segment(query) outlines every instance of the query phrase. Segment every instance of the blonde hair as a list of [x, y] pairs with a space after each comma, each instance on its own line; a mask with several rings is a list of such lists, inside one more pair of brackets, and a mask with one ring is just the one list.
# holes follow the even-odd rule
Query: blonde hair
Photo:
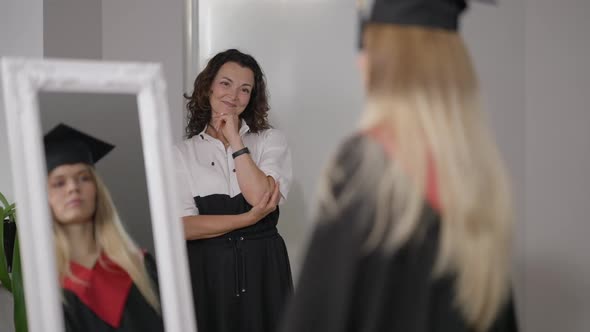
[[434, 167], [441, 206], [439, 254], [435, 268], [436, 276], [446, 274], [455, 275], [456, 303], [466, 320], [478, 331], [487, 331], [503, 304], [508, 294], [510, 232], [513, 219], [510, 192], [506, 172], [496, 147], [485, 125], [484, 117], [479, 106], [477, 81], [468, 53], [460, 36], [454, 32], [417, 27], [374, 24], [368, 26], [364, 35], [368, 59], [368, 80], [367, 103], [361, 125], [363, 129], [383, 128], [394, 146], [395, 162], [377, 189], [377, 219], [367, 243], [375, 248], [385, 235], [385, 249], [391, 251], [407, 242], [417, 230], [423, 208], [429, 164]]
[[[96, 172], [93, 167], [88, 167], [96, 187], [96, 208], [94, 218], [94, 237], [98, 248], [104, 252], [108, 258], [117, 264], [128, 273], [136, 286], [149, 304], [159, 312], [160, 307], [158, 298], [152, 282], [145, 267], [142, 251], [138, 248], [124, 229], [117, 211], [107, 188]], [[73, 277], [70, 267], [70, 253], [71, 249], [64, 233], [63, 226], [55, 221], [53, 225], [56, 251], [58, 272], [61, 281], [64, 277]], [[98, 264], [105, 264], [99, 260]]]

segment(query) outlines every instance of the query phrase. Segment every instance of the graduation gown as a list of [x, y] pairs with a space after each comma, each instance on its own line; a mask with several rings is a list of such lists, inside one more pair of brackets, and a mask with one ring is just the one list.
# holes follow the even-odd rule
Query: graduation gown
[[[372, 139], [365, 136], [357, 136], [348, 140], [341, 148], [331, 170], [338, 174], [330, 174], [331, 181], [328, 189], [337, 200], [343, 201], [335, 212], [327, 213], [325, 209], [320, 209], [316, 226], [294, 296], [289, 306], [282, 328], [283, 332], [376, 331], [424, 332], [429, 331], [452, 332], [463, 332], [472, 331], [454, 303], [454, 278], [448, 275], [438, 278], [433, 278], [433, 267], [437, 258], [440, 216], [435, 208], [437, 201], [429, 198], [425, 203], [418, 229], [412, 239], [391, 254], [380, 250], [363, 250], [370, 229], [375, 218], [375, 192], [381, 177], [392, 162], [382, 147]], [[516, 320], [511, 300], [501, 310], [490, 332], [517, 332]], [[366, 163], [371, 163], [372, 167], [365, 169]], [[365, 154], [369, 149], [373, 150], [371, 154]], [[347, 186], [356, 185], [352, 189]]]
[[[70, 277], [62, 281], [64, 301], [63, 309], [66, 332], [109, 332], [113, 331], [130, 332], [159, 332], [164, 331], [162, 317], [145, 299], [127, 273], [103, 254], [100, 259], [104, 264], [97, 262], [92, 270], [75, 263], [71, 263], [71, 267], [74, 278]], [[157, 275], [155, 261], [151, 255], [146, 254], [144, 260], [147, 271], [155, 286], [157, 286]]]

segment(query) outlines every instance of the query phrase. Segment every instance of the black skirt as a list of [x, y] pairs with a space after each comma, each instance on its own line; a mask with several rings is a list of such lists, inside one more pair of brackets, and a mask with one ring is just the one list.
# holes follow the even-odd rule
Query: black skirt
[[[187, 245], [196, 316], [199, 332], [232, 332], [241, 331], [272, 332], [277, 330], [287, 298], [293, 291], [293, 285], [289, 261], [285, 244], [276, 227], [279, 213], [278, 209], [254, 225], [228, 233], [222, 236], [210, 239], [188, 241]], [[241, 195], [233, 198], [225, 197], [226, 202], [219, 203], [225, 199], [217, 195], [213, 201], [211, 197], [194, 199], [201, 214], [222, 214], [230, 206], [234, 207], [233, 212], [250, 209]]]

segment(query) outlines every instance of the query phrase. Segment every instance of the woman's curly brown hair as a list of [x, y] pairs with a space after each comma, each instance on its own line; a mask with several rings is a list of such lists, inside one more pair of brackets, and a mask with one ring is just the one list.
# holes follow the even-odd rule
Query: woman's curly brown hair
[[227, 62], [234, 62], [243, 67], [251, 69], [254, 74], [254, 86], [251, 93], [250, 100], [247, 106], [240, 116], [248, 125], [251, 132], [257, 133], [265, 129], [269, 129], [268, 116], [269, 108], [265, 77], [259, 65], [254, 58], [235, 49], [230, 49], [216, 54], [208, 63], [205, 69], [195, 79], [193, 92], [191, 96], [184, 94], [184, 96], [188, 101], [186, 107], [188, 111], [187, 116], [188, 122], [185, 131], [186, 137], [190, 138], [200, 133], [211, 120], [211, 106], [209, 100], [209, 96], [212, 83], [220, 68]]

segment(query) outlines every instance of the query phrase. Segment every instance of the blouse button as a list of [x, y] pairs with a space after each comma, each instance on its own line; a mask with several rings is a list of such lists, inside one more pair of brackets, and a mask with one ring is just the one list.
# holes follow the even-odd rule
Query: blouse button
[[211, 166], [214, 166], [216, 164], [213, 162], [212, 161]]
[[236, 171], [236, 169], [233, 169], [234, 174]]

